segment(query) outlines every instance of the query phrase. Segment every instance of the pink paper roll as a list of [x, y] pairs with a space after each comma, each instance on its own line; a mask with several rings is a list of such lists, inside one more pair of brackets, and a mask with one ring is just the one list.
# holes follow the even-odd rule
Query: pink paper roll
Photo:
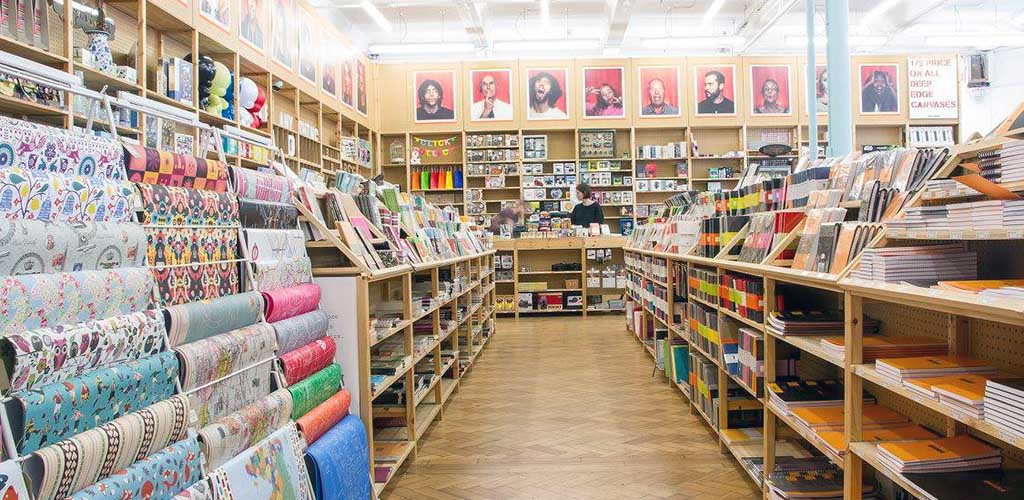
[[265, 299], [266, 314], [266, 320], [271, 323], [303, 314], [317, 309], [320, 300], [321, 290], [319, 285], [309, 283], [262, 293]]

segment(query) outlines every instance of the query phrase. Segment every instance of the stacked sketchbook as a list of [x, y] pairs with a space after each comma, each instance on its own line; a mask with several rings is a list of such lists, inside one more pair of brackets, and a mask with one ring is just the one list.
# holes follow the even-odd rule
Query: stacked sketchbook
[[986, 384], [989, 376], [967, 373], [966, 374], [950, 375], [903, 380], [904, 385], [915, 392], [930, 398], [972, 417], [981, 419], [984, 415], [984, 398], [986, 390]]
[[984, 230], [1017, 229], [1024, 227], [1024, 200], [985, 200], [972, 202], [958, 203], [941, 206], [929, 206], [911, 207], [906, 210], [906, 219], [888, 222], [891, 227], [909, 229], [951, 230], [962, 229]]
[[[924, 356], [941, 356], [946, 354], [948, 347], [945, 339], [919, 336], [864, 336], [862, 342], [863, 362], [870, 362], [880, 358], [894, 358]], [[841, 336], [823, 337], [820, 342], [824, 350], [834, 357], [839, 358], [845, 358], [845, 338]]]
[[966, 435], [953, 437], [911, 441], [884, 442], [877, 444], [879, 462], [885, 467], [897, 473], [931, 473], [958, 472], [999, 468], [1002, 463], [1001, 451], [982, 441]]
[[875, 366], [878, 374], [895, 384], [902, 384], [908, 379], [916, 379], [928, 377], [937, 377], [949, 375], [977, 374], [982, 375], [994, 375], [996, 370], [981, 360], [966, 357], [948, 356], [923, 356], [921, 357], [895, 358], [876, 359]]
[[[868, 428], [865, 422], [860, 441], [867, 442], [916, 440], [936, 438], [940, 436], [919, 425], [904, 421], [887, 427], [876, 427]], [[838, 430], [829, 430], [817, 432], [818, 439], [829, 451], [840, 456], [844, 455], [847, 445], [844, 429]]]
[[809, 380], [767, 383], [767, 391], [770, 404], [783, 415], [792, 415], [792, 411], [797, 408], [823, 407], [832, 406], [841, 408], [843, 404], [844, 393], [843, 384], [836, 380], [829, 379], [825, 380]]
[[968, 250], [963, 242], [925, 246], [870, 248], [863, 251], [860, 265], [851, 273], [851, 277], [862, 279], [887, 282], [905, 282], [919, 286], [930, 286], [944, 280], [977, 280], [977, 253]]
[[1008, 142], [993, 150], [978, 152], [978, 158], [980, 163], [981, 175], [987, 179], [999, 183], [1007, 183], [1024, 181], [1024, 141], [1015, 140]]
[[1020, 379], [992, 378], [987, 380], [984, 395], [985, 421], [1013, 435], [1024, 437], [1024, 382]]
[[[844, 335], [844, 316], [842, 312], [833, 310], [820, 311], [816, 310], [790, 310], [788, 311], [774, 311], [769, 314], [767, 325], [769, 332], [779, 336], [796, 335]], [[864, 333], [868, 334], [876, 332], [879, 325], [878, 321], [869, 317], [864, 317]]]

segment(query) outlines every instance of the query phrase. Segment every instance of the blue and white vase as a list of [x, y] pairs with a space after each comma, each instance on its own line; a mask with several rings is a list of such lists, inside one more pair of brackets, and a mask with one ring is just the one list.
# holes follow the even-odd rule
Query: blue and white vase
[[102, 31], [89, 31], [89, 45], [88, 49], [92, 53], [95, 67], [95, 69], [105, 73], [112, 72], [115, 67], [113, 60], [109, 41], [110, 37], [109, 33]]

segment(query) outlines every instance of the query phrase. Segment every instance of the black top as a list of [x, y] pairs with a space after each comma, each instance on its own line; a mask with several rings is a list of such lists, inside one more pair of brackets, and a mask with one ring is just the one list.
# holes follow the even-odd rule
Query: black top
[[442, 106], [439, 106], [437, 110], [433, 114], [429, 113], [426, 109], [421, 106], [416, 109], [416, 120], [420, 121], [439, 120], [450, 120], [454, 119], [454, 114], [453, 110]]
[[571, 223], [578, 226], [589, 227], [591, 223], [604, 223], [603, 213], [600, 204], [595, 202], [588, 206], [579, 202], [573, 209], [571, 216]]
[[713, 99], [707, 97], [706, 99], [698, 103], [698, 114], [730, 114], [735, 113], [735, 106], [733, 101], [725, 97], [721, 103], [715, 103]]

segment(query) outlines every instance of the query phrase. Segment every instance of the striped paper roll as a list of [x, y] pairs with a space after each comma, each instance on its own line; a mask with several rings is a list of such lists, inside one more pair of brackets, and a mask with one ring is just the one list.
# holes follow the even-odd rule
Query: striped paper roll
[[307, 443], [311, 445], [338, 422], [348, 414], [351, 402], [351, 395], [348, 390], [342, 389], [322, 403], [318, 405], [297, 420], [297, 425]]
[[169, 186], [146, 184], [136, 184], [142, 200], [142, 224], [151, 225], [196, 226], [239, 226], [238, 199], [233, 194]]
[[309, 283], [263, 293], [265, 301], [266, 312], [265, 316], [268, 322], [276, 322], [316, 310], [319, 304], [321, 291], [319, 285]]
[[54, 445], [48, 446], [33, 453], [25, 463], [25, 472], [32, 480], [35, 498], [39, 499], [64, 498], [148, 456], [169, 445], [186, 437], [189, 408], [187, 398], [183, 396], [175, 396], [151, 406], [119, 418]]
[[277, 230], [289, 230], [298, 228], [298, 209], [290, 203], [278, 203], [246, 199], [239, 199], [239, 213], [242, 226], [250, 228]]
[[272, 357], [277, 347], [273, 328], [265, 323], [259, 323], [175, 348], [181, 364], [180, 376], [182, 389], [187, 391], [222, 378], [258, 362]]
[[292, 199], [293, 186], [290, 180], [286, 177], [265, 173], [242, 167], [231, 167], [230, 171], [235, 189], [239, 197], [269, 202], [290, 203]]
[[172, 347], [210, 337], [248, 326], [257, 322], [263, 309], [263, 298], [259, 292], [248, 292], [208, 300], [171, 306], [164, 310], [168, 333]]
[[314, 373], [326, 367], [333, 362], [336, 350], [335, 342], [331, 337], [327, 336], [280, 356], [281, 363], [285, 378], [289, 386], [308, 377]]
[[344, 418], [307, 449], [305, 458], [309, 472], [313, 489], [318, 500], [357, 500], [373, 498], [372, 486], [367, 471], [369, 467], [369, 458], [368, 442], [364, 427], [357, 417], [351, 415]]
[[139, 183], [170, 186], [182, 186], [188, 188], [226, 193], [228, 189], [228, 173], [226, 164], [218, 160], [199, 158], [188, 155], [163, 151], [138, 145], [125, 144], [125, 166], [129, 180]]
[[45, 125], [7, 117], [0, 117], [0, 168], [15, 167], [67, 175], [76, 175], [117, 180], [124, 179], [122, 166], [124, 151], [120, 143], [112, 139], [89, 134], [82, 134]]
[[147, 499], [152, 500], [169, 499], [199, 480], [201, 475], [199, 446], [195, 438], [191, 437], [175, 443], [149, 456], [138, 461], [72, 496], [72, 500], [104, 500]]
[[288, 388], [292, 394], [294, 403], [293, 405], [292, 418], [296, 420], [329, 398], [337, 392], [340, 386], [342, 372], [339, 364], [333, 362], [332, 364], [309, 377]]
[[286, 319], [271, 323], [275, 330], [279, 347], [278, 354], [283, 355], [326, 335], [329, 327], [329, 321], [327, 315], [321, 309]]
[[66, 175], [12, 167], [0, 170], [0, 216], [7, 218], [76, 222], [130, 222], [134, 215], [132, 184], [124, 181], [110, 180], [74, 175]]
[[220, 419], [199, 431], [199, 440], [208, 469], [217, 468], [225, 462], [266, 437], [269, 432], [284, 425], [289, 421], [293, 405], [291, 393], [284, 389], [280, 389], [262, 399]]
[[311, 282], [312, 276], [311, 260], [307, 257], [303, 256], [279, 261], [274, 261], [262, 263], [256, 263], [256, 277], [259, 291], [266, 292]]

